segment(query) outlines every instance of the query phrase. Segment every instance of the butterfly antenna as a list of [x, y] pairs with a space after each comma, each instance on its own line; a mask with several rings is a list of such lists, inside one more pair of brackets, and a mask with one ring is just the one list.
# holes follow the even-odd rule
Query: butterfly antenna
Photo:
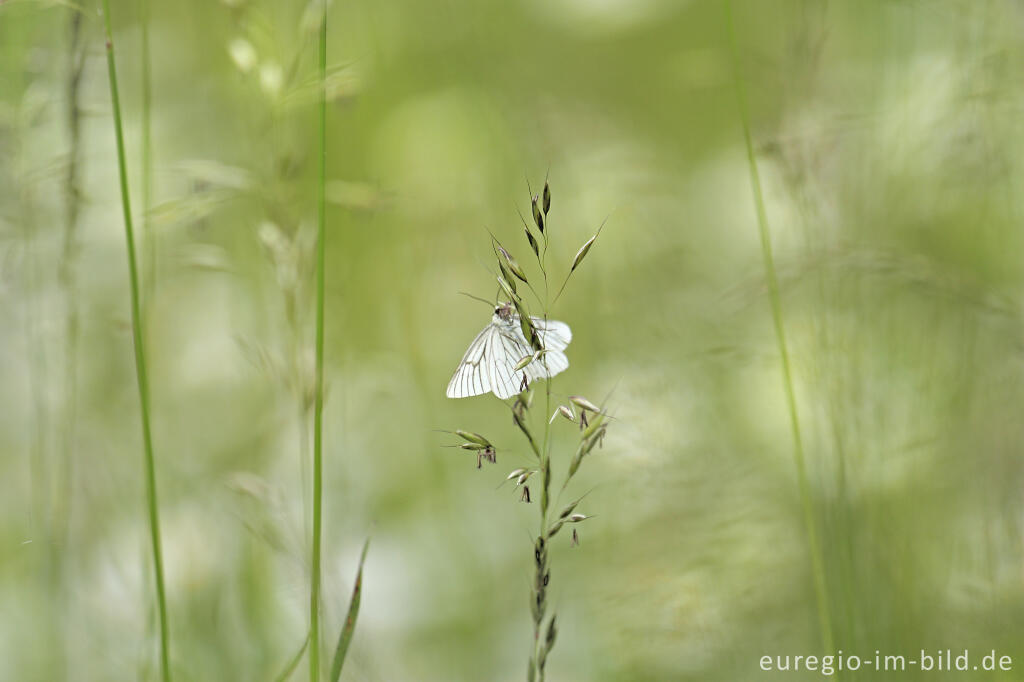
[[488, 306], [492, 306], [492, 304], [489, 300], [464, 291], [459, 291], [458, 294], [465, 296], [474, 300], [482, 302], [488, 305]]

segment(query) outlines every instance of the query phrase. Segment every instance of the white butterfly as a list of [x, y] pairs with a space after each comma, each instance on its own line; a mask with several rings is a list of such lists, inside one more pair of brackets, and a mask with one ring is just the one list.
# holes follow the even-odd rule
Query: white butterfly
[[472, 341], [448, 385], [446, 395], [450, 398], [470, 397], [490, 392], [503, 400], [519, 393], [524, 383], [552, 377], [568, 368], [569, 362], [564, 352], [573, 337], [569, 326], [563, 322], [535, 317], [531, 318], [546, 353], [517, 372], [514, 367], [526, 356], [533, 355], [534, 351], [521, 329], [519, 316], [509, 302], [496, 307], [491, 321]]

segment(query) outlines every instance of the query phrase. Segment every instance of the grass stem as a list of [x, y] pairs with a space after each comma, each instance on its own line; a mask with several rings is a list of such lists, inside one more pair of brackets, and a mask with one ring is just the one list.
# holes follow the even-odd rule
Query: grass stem
[[141, 31], [140, 59], [141, 63], [141, 193], [143, 232], [143, 251], [144, 255], [143, 268], [143, 299], [144, 311], [148, 310], [154, 293], [156, 277], [156, 236], [153, 230], [150, 214], [152, 198], [152, 155], [151, 114], [152, 92], [151, 77], [150, 26], [151, 0], [139, 0], [139, 11]]
[[140, 314], [140, 287], [135, 248], [120, 101], [117, 80], [111, 22], [109, 0], [103, 0], [103, 8], [106, 37], [106, 55], [117, 150], [120, 187], [125, 228], [131, 300], [131, 318], [137, 380], [140, 400], [148, 515], [160, 630], [160, 665], [162, 681], [167, 682], [171, 679], [169, 657], [169, 639], [155, 468], [150, 419], [149, 389]]
[[[539, 541], [547, 544], [548, 512], [550, 502], [551, 466], [550, 442], [552, 379], [546, 353], [542, 358], [546, 376], [545, 385], [545, 405], [544, 418], [545, 422], [540, 466], [542, 478]], [[541, 633], [545, 614], [543, 604], [538, 604], [538, 614], [535, 618], [533, 655], [531, 661], [531, 669], [536, 675], [536, 682], [544, 682], [545, 670], [540, 649], [542, 642]], [[539, 260], [544, 279], [545, 296], [543, 306], [543, 317], [546, 330], [550, 309], [550, 298], [546, 262], [546, 258], [550, 228], [549, 223], [544, 233], [544, 249]], [[546, 589], [547, 561], [537, 561], [534, 590]]]
[[314, 399], [313, 488], [312, 524], [313, 528], [310, 603], [310, 681], [317, 682], [320, 678], [320, 579], [322, 519], [322, 428], [323, 394], [324, 318], [326, 208], [325, 199], [326, 171], [326, 69], [327, 5], [323, 3], [319, 40], [319, 156], [317, 209], [318, 213], [318, 233], [316, 251], [315, 393]]
[[759, 173], [751, 136], [746, 94], [743, 82], [739, 52], [732, 13], [731, 0], [724, 0], [727, 26], [734, 67], [734, 81], [749, 168], [751, 185], [756, 211], [762, 252], [777, 343], [781, 361], [783, 380], [792, 433], [794, 458], [811, 560], [822, 640], [825, 651], [833, 651], [833, 638], [823, 559], [815, 522], [809, 484], [806, 471], [804, 452], [783, 320], [780, 292], [772, 251], [770, 234]]

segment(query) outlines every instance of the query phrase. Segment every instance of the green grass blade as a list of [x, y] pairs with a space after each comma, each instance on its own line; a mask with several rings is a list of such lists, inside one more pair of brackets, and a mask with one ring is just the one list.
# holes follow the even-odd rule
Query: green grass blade
[[733, 23], [731, 0], [725, 0], [724, 9], [734, 65], [734, 75], [736, 95], [742, 126], [754, 203], [756, 210], [762, 252], [776, 337], [782, 368], [783, 381], [792, 434], [794, 459], [811, 561], [823, 646], [826, 651], [833, 650], [833, 640], [830, 611], [825, 575], [824, 562], [815, 522], [806, 469], [803, 445], [783, 320], [780, 292], [772, 250], [770, 234], [760, 178], [753, 146], [748, 117], [746, 93], [744, 88], [738, 46]]
[[318, 234], [316, 250], [316, 298], [314, 423], [312, 523], [313, 527], [310, 602], [310, 682], [318, 682], [320, 678], [320, 624], [319, 609], [320, 605], [322, 497], [322, 428], [323, 394], [324, 318], [325, 261], [325, 242], [326, 130], [326, 67], [327, 5], [325, 0], [323, 4], [319, 41], [319, 78], [320, 90], [319, 113], [319, 165], [318, 190]]
[[151, 215], [152, 193], [152, 136], [151, 127], [152, 93], [150, 35], [151, 0], [139, 0], [139, 18], [141, 30], [140, 41], [141, 96], [141, 186], [143, 249], [143, 310], [148, 310], [155, 290], [156, 270], [156, 236], [153, 228]]
[[330, 682], [338, 682], [350, 643], [353, 636], [361, 600], [363, 567], [365, 562], [369, 544], [369, 539], [367, 539], [362, 550], [356, 578], [345, 621], [336, 646], [331, 669]]
[[299, 664], [306, 649], [310, 641], [308, 633], [307, 636], [298, 651], [288, 663], [279, 675], [275, 678], [275, 682], [286, 682], [291, 676]]
[[169, 659], [169, 638], [160, 531], [154, 456], [150, 421], [149, 388], [140, 314], [140, 289], [133, 230], [123, 130], [110, 17], [109, 0], [104, 0], [103, 5], [106, 36], [106, 49], [108, 72], [117, 150], [121, 197], [124, 217], [130, 285], [132, 330], [137, 380], [140, 400], [144, 451], [144, 465], [150, 533], [160, 630], [160, 664], [162, 680], [167, 682], [171, 679]]

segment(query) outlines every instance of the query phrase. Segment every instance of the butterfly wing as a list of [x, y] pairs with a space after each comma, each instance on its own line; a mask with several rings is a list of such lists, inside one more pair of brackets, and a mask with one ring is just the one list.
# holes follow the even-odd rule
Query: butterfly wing
[[[526, 374], [530, 381], [549, 378], [555, 376], [569, 367], [569, 361], [564, 352], [572, 338], [572, 332], [566, 323], [554, 320], [547, 320], [537, 317], [531, 317], [540, 338], [543, 346], [547, 351], [542, 357], [528, 365], [525, 369]], [[513, 331], [518, 340], [527, 350], [524, 355], [533, 353], [520, 328], [517, 323]]]
[[491, 391], [490, 374], [487, 370], [486, 363], [488, 352], [492, 337], [498, 334], [495, 324], [491, 323], [486, 327], [474, 338], [455, 371], [447, 387], [446, 394], [448, 398], [461, 398], [475, 396]]
[[532, 350], [523, 338], [520, 331], [517, 335], [518, 328], [505, 327], [500, 329], [493, 337], [491, 343], [492, 348], [488, 356], [487, 365], [491, 374], [491, 390], [499, 398], [506, 399], [519, 393], [522, 387], [524, 376], [530, 378], [529, 372], [521, 369], [517, 371], [515, 367], [522, 358], [532, 354]]
[[529, 382], [554, 376], [568, 368], [569, 363], [564, 351], [572, 339], [572, 334], [568, 325], [563, 322], [534, 317], [533, 321], [541, 340], [548, 352], [525, 368], [517, 371], [515, 367], [521, 359], [532, 354], [533, 350], [523, 334], [517, 319], [511, 324], [491, 323], [474, 338], [449, 382], [446, 393], [449, 398], [469, 397], [491, 392], [501, 399], [507, 399], [519, 393], [525, 377]]
[[555, 320], [548, 320], [538, 317], [530, 317], [533, 323], [538, 332], [543, 346], [550, 351], [565, 351], [572, 339], [572, 334], [571, 330], [567, 324], [563, 322]]

